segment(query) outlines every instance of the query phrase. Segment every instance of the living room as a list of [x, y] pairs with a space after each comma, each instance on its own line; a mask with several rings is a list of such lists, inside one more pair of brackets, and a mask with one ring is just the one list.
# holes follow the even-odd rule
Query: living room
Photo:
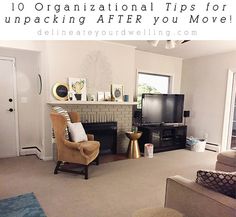
[[[14, 59], [16, 65], [15, 76], [15, 91], [17, 98], [15, 110], [17, 114], [16, 144], [15, 157], [0, 159], [2, 172], [9, 170], [9, 174], [4, 173], [0, 175], [4, 185], [1, 191], [2, 199], [30, 192], [34, 192], [47, 216], [130, 216], [139, 208], [164, 206], [166, 178], [177, 174], [193, 180], [196, 179], [197, 170], [204, 169], [214, 170], [218, 151], [225, 151], [230, 149], [229, 137], [231, 105], [230, 99], [232, 95], [229, 86], [233, 84], [232, 75], [235, 69], [236, 47], [236, 41], [191, 41], [181, 44], [170, 50], [165, 49], [165, 41], [160, 42], [157, 47], [153, 47], [146, 41], [0, 41], [0, 57]], [[95, 95], [100, 91], [109, 92], [112, 84], [121, 84], [124, 88], [124, 95], [129, 95], [129, 103], [135, 103], [137, 92], [137, 78], [139, 72], [168, 76], [171, 80], [169, 93], [184, 94], [184, 110], [190, 111], [190, 116], [186, 121], [188, 136], [199, 138], [207, 137], [207, 147], [210, 151], [199, 153], [183, 150], [155, 153], [153, 159], [142, 158], [135, 160], [125, 160], [101, 164], [97, 167], [92, 165], [87, 182], [80, 176], [63, 173], [53, 175], [55, 164], [50, 117], [51, 108], [54, 103], [61, 104], [53, 96], [52, 89], [55, 83], [67, 83], [68, 77], [81, 78], [87, 78], [87, 93]], [[123, 135], [124, 141], [117, 143], [117, 152], [125, 154], [129, 142], [124, 133], [132, 128], [132, 119], [128, 125], [121, 129], [118, 133]], [[79, 106], [64, 104], [64, 108], [70, 111], [79, 111]], [[17, 155], [37, 154], [37, 156], [16, 157]]]

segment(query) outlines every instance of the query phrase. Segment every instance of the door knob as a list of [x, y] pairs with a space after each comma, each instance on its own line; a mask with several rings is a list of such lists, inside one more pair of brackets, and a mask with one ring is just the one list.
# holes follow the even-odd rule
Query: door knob
[[12, 112], [15, 111], [11, 108], [7, 110], [10, 112]]

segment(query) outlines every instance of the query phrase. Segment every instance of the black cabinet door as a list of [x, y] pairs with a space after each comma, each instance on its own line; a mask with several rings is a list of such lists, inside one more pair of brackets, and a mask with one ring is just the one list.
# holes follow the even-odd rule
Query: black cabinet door
[[147, 143], [152, 143], [154, 146], [154, 152], [157, 152], [171, 150], [182, 148], [185, 148], [186, 141], [187, 127], [185, 126], [141, 126], [137, 129], [143, 132], [143, 134], [139, 141], [139, 146], [142, 153], [144, 152], [144, 145]]

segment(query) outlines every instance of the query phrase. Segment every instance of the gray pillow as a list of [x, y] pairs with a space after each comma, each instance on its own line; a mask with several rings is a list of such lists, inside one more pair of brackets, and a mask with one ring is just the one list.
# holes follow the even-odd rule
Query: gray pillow
[[226, 195], [231, 197], [236, 198], [236, 172], [229, 172], [215, 171], [203, 170], [199, 170], [198, 172], [197, 170], [197, 175], [196, 182], [201, 185], [207, 188], [212, 190]]

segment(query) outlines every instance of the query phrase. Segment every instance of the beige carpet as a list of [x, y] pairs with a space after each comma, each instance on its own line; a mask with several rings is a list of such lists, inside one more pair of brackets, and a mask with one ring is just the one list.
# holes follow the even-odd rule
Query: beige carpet
[[0, 159], [0, 199], [30, 192], [34, 192], [44, 210], [48, 217], [130, 217], [133, 212], [137, 209], [150, 206], [155, 207], [163, 207], [165, 187], [165, 179], [170, 176], [178, 174], [191, 179], [195, 178], [196, 171], [199, 169], [214, 169], [217, 153], [211, 152], [197, 153], [185, 150], [178, 150], [176, 151], [165, 152], [155, 154], [153, 159], [142, 158], [135, 160], [124, 160], [102, 164], [90, 167], [90, 179], [86, 181], [82, 176], [65, 173], [60, 173], [57, 175], [53, 175], [53, 171], [55, 163], [51, 161], [47, 162], [40, 161], [35, 156], [22, 157], [7, 159]]

